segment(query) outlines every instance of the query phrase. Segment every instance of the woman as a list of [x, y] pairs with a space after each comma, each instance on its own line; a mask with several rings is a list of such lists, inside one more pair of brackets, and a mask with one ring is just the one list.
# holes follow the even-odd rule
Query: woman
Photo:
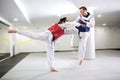
[[39, 34], [34, 34], [27, 32], [25, 32], [17, 30], [9, 30], [8, 33], [17, 33], [25, 36], [31, 38], [41, 40], [47, 42], [47, 56], [48, 64], [50, 67], [50, 71], [55, 72], [59, 71], [54, 67], [54, 41], [56, 40], [64, 34], [64, 29], [66, 29], [68, 27], [73, 27], [81, 25], [79, 23], [67, 22], [69, 21], [67, 17], [64, 17], [60, 19], [58, 23], [56, 23], [50, 27], [45, 32], [37, 33]]

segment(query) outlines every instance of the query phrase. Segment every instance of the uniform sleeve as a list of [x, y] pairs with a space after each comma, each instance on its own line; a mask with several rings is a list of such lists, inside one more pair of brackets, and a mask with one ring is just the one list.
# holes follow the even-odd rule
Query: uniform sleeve
[[34, 34], [30, 32], [17, 30], [17, 33], [24, 36], [34, 39], [39, 39], [40, 38], [39, 34]]
[[78, 33], [78, 29], [77, 31], [76, 26], [80, 26], [80, 24], [75, 22], [69, 22], [69, 26], [64, 29], [65, 34], [73, 34]]
[[95, 20], [93, 16], [88, 23], [87, 21], [87, 26], [89, 26], [94, 27], [95, 25]]
[[65, 23], [64, 23], [60, 25], [63, 29], [72, 27], [79, 26], [80, 26], [80, 24], [75, 22], [67, 22]]
[[70, 23], [74, 26], [72, 27], [80, 26], [80, 23], [76, 22], [74, 22]]

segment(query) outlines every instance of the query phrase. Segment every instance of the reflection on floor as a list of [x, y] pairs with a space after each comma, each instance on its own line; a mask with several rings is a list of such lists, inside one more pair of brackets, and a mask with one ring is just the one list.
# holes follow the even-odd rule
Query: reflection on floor
[[5, 60], [1, 62], [0, 63], [0, 78], [5, 74], [12, 68], [21, 60], [27, 55], [29, 54], [19, 54], [17, 55], [12, 57]]
[[1, 61], [6, 58], [10, 56], [10, 53], [0, 53], [0, 61]]
[[[96, 59], [94, 60], [84, 60], [84, 64], [81, 66], [78, 65], [79, 62], [77, 57], [77, 53], [76, 51], [72, 52], [55, 52], [55, 65], [59, 72], [49, 72], [49, 70], [46, 59], [46, 54], [44, 53], [31, 53], [23, 59], [15, 66], [4, 75], [0, 80], [120, 80], [120, 68], [119, 70], [120, 64], [120, 51], [118, 50], [102, 50], [98, 51], [97, 49], [96, 54]], [[18, 58], [14, 59], [17, 60], [17, 59]], [[11, 65], [11, 63], [8, 64]], [[1, 71], [1, 67], [0, 69]]]

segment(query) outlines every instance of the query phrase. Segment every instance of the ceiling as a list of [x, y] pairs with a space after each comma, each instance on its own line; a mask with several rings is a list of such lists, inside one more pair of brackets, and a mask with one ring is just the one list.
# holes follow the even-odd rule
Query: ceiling
[[[6, 20], [12, 24], [17, 27], [18, 26], [26, 26], [30, 27], [37, 26], [46, 26], [50, 25], [55, 22], [58, 22], [59, 18], [65, 16], [67, 16], [71, 21], [75, 20], [75, 19], [79, 13], [79, 7], [82, 6], [86, 6], [89, 10], [93, 10], [94, 8], [94, 13], [96, 22], [96, 26], [100, 26], [104, 24], [108, 25], [109, 26], [116, 26], [120, 25], [120, 0], [0, 0], [0, 17], [1, 17]], [[17, 21], [13, 20], [15, 19], [19, 20]]]

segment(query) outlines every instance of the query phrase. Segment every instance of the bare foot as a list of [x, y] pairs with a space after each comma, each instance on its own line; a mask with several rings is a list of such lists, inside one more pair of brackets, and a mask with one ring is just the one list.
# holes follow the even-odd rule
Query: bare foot
[[51, 72], [58, 72], [58, 70], [53, 67], [51, 68]]
[[16, 30], [9, 30], [8, 33], [16, 33]]
[[83, 60], [80, 60], [79, 66], [80, 65], [84, 64], [83, 63]]

